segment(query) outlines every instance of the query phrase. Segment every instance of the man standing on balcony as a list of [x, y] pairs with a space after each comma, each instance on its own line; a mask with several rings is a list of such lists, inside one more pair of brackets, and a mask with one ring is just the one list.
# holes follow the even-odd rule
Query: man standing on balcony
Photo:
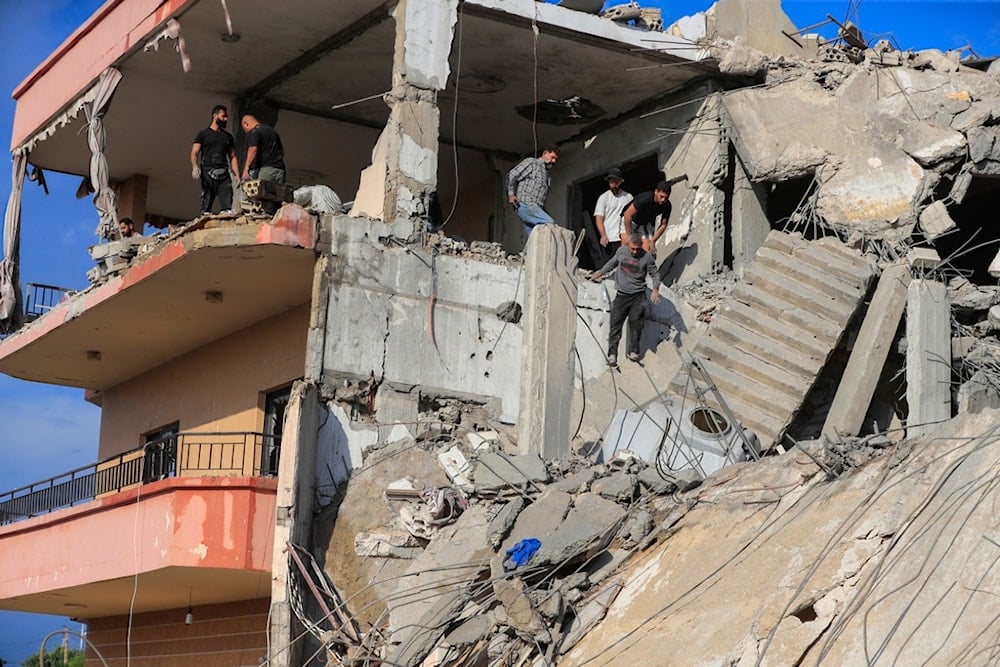
[[210, 126], [198, 132], [193, 142], [190, 158], [193, 178], [201, 183], [200, 210], [202, 214], [210, 213], [215, 199], [218, 198], [221, 209], [225, 212], [231, 211], [233, 197], [232, 176], [238, 174], [234, 137], [225, 130], [228, 120], [228, 112], [224, 105], [217, 105], [212, 108]]
[[247, 114], [242, 117], [241, 124], [242, 128], [246, 134], [246, 142], [247, 150], [241, 180], [254, 179], [285, 183], [285, 165], [283, 161], [283, 147], [280, 137], [274, 129], [259, 122], [257, 118], [251, 114]]
[[550, 183], [549, 170], [557, 163], [559, 151], [558, 147], [551, 145], [544, 148], [540, 157], [536, 158], [532, 157], [526, 158], [509, 171], [506, 178], [508, 201], [524, 224], [525, 233], [529, 235], [534, 227], [541, 224], [554, 224], [554, 219], [543, 209]]

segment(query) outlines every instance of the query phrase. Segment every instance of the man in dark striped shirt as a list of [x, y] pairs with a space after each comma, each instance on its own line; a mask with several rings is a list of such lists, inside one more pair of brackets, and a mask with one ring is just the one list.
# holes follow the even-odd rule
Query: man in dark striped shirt
[[533, 228], [540, 224], [552, 224], [555, 220], [543, 209], [550, 182], [549, 171], [557, 162], [559, 150], [555, 145], [551, 145], [544, 148], [540, 157], [524, 159], [508, 172], [506, 182], [508, 201], [523, 222], [526, 234], [530, 234]]

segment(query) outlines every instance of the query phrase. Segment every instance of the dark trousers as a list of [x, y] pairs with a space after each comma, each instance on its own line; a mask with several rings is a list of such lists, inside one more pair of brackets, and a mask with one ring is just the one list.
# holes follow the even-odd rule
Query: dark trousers
[[623, 326], [627, 317], [629, 334], [627, 345], [627, 353], [638, 353], [641, 333], [644, 326], [645, 304], [645, 290], [631, 294], [618, 293], [612, 303], [611, 309], [608, 354], [617, 354], [618, 347], [621, 339]]
[[621, 246], [621, 241], [620, 240], [616, 241], [609, 241], [605, 248], [605, 262], [611, 259], [610, 258], [614, 256], [617, 251]]
[[227, 170], [224, 177], [220, 179], [213, 179], [208, 174], [209, 168], [203, 168], [200, 180], [201, 187], [200, 204], [202, 212], [210, 212], [215, 199], [218, 198], [221, 210], [228, 210], [232, 208], [233, 193], [232, 188], [232, 184]]

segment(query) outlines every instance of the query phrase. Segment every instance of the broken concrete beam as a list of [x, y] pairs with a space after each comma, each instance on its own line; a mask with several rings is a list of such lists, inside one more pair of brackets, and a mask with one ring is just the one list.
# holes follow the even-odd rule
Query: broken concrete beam
[[518, 497], [501, 506], [489, 523], [487, 530], [488, 539], [495, 548], [499, 547], [510, 531], [515, 521], [524, 508], [526, 503], [524, 497]]
[[901, 265], [895, 265], [886, 269], [880, 278], [835, 396], [822, 431], [827, 438], [836, 439], [843, 435], [858, 435], [907, 302], [907, 291], [910, 281], [909, 267]]
[[956, 224], [950, 216], [944, 203], [940, 201], [936, 201], [922, 211], [919, 217], [919, 226], [925, 238], [929, 240], [933, 240], [955, 228]]
[[494, 554], [487, 535], [488, 520], [486, 506], [476, 505], [465, 511], [455, 524], [441, 529], [424, 551], [412, 563], [405, 576], [400, 578], [398, 593], [389, 598], [389, 616], [392, 641], [396, 646], [389, 655], [388, 664], [410, 665], [418, 664], [432, 649], [447, 628], [447, 622], [466, 602], [469, 590], [489, 568], [489, 560]]
[[572, 392], [565, 389], [574, 385], [577, 287], [574, 272], [576, 261], [573, 251], [573, 232], [554, 225], [540, 225], [530, 234], [525, 263], [525, 315], [522, 339], [522, 364], [521, 372], [519, 454], [537, 452], [550, 459], [567, 459], [570, 453], [570, 420], [572, 404]]
[[605, 499], [593, 493], [585, 493], [577, 497], [572, 508], [566, 517], [552, 533], [545, 537], [540, 537], [542, 544], [535, 556], [534, 564], [552, 563], [557, 564], [581, 558], [586, 558], [607, 546], [622, 519], [625, 515], [625, 510], [616, 503]]
[[537, 454], [513, 456], [502, 453], [484, 452], [477, 461], [474, 478], [474, 485], [477, 493], [484, 495], [501, 494], [505, 492], [519, 493], [537, 487], [538, 483], [545, 483], [549, 477], [544, 463]]
[[906, 329], [907, 348], [906, 359], [907, 400], [909, 411], [907, 422], [907, 437], [918, 436], [933, 430], [937, 424], [951, 418], [951, 356], [950, 303], [947, 289], [944, 283], [926, 280], [913, 280], [908, 287]]

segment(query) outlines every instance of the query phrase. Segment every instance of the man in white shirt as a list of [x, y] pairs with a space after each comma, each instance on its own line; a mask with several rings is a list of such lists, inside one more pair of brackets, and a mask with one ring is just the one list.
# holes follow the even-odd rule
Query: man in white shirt
[[623, 212], [633, 199], [632, 195], [622, 189], [623, 179], [621, 171], [617, 168], [611, 168], [606, 177], [609, 189], [600, 196], [595, 206], [594, 217], [600, 244], [605, 250], [607, 258], [613, 256], [621, 246], [623, 229], [622, 224]]

